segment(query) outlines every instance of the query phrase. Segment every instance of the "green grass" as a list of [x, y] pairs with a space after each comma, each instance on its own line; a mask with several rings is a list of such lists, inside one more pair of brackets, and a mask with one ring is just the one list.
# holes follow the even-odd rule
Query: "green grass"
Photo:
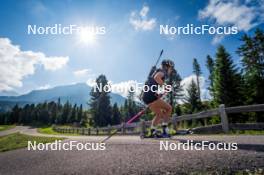
[[[74, 134], [72, 133], [60, 133], [53, 130], [51, 126], [43, 126], [38, 128], [37, 127], [37, 131], [40, 133], [45, 134], [56, 135], [75, 136], [82, 136], [84, 135], [77, 133], [79, 134], [75, 133]], [[108, 132], [104, 132], [99, 129], [99, 131], [98, 135], [108, 135]], [[61, 125], [63, 126], [58, 126], [61, 128], [70, 128], [69, 126]], [[111, 133], [115, 132], [115, 130], [112, 130]], [[96, 134], [91, 134], [94, 135]]]
[[14, 133], [9, 135], [3, 136], [0, 137], [0, 152], [2, 152], [16, 149], [21, 148], [27, 147], [28, 143], [28, 141], [32, 141], [30, 142], [36, 141], [37, 145], [39, 143], [48, 143], [53, 142], [56, 140], [62, 140], [65, 138], [59, 137], [61, 138], [49, 137], [31, 136], [18, 133]]
[[44, 134], [57, 135], [74, 136], [78, 136], [81, 134], [77, 134], [65, 133], [60, 133], [53, 130], [51, 126], [43, 126], [39, 128], [36, 130], [40, 133]]
[[52, 127], [40, 127], [42, 128], [38, 128], [37, 130], [39, 133], [48, 134], [56, 135], [61, 134], [57, 132], [52, 129]]
[[16, 126], [14, 125], [0, 125], [0, 131], [2, 131], [14, 128]]

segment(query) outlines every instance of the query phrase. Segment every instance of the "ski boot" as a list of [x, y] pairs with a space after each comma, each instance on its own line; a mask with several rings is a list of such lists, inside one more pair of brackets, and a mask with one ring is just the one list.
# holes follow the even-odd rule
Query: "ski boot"
[[162, 138], [162, 134], [159, 130], [153, 129], [151, 129], [150, 134], [144, 138]]
[[163, 137], [161, 138], [171, 138], [171, 135], [169, 134], [169, 130], [167, 126], [168, 125], [161, 126], [164, 128], [162, 128], [163, 132], [161, 136]]

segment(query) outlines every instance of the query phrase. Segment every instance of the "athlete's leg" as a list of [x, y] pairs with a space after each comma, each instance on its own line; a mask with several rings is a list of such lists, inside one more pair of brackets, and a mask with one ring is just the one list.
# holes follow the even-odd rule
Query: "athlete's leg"
[[167, 122], [168, 123], [172, 112], [172, 108], [171, 105], [160, 99], [159, 99], [155, 101], [150, 104], [149, 107], [156, 115], [152, 121], [152, 124], [155, 126], [157, 126], [159, 123], [162, 117], [163, 121], [163, 122]]
[[170, 105], [164, 101], [160, 99], [158, 99], [149, 105], [150, 108], [156, 115], [152, 121], [151, 129], [151, 133], [155, 132], [156, 130], [157, 125], [160, 123], [161, 119], [163, 119], [162, 127], [163, 129], [163, 136], [166, 137], [170, 137], [169, 133], [168, 124], [172, 111], [172, 109], [171, 105]]
[[161, 101], [159, 104], [162, 112], [162, 117], [163, 121], [162, 125], [163, 131], [163, 136], [166, 137], [170, 137], [168, 125], [172, 111], [172, 109], [171, 105], [162, 100]]
[[151, 133], [151, 137], [159, 137], [161, 136], [158, 131], [157, 128], [157, 127], [160, 123], [162, 118], [162, 112], [160, 106], [160, 99], [155, 100], [157, 101], [152, 102], [149, 106], [150, 110], [155, 113], [155, 116], [152, 121], [150, 133]]
[[162, 100], [159, 102], [159, 103], [162, 113], [163, 122], [167, 122], [167, 123], [169, 122], [172, 111], [172, 109], [171, 105]]
[[152, 126], [156, 127], [160, 122], [162, 118], [162, 114], [163, 115], [159, 104], [161, 100], [159, 99], [153, 102], [149, 105], [150, 110], [155, 113], [155, 116], [152, 121]]

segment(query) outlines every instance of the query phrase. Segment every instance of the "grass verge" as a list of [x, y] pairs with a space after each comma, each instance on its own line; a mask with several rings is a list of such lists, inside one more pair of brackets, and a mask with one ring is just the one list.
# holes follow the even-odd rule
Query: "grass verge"
[[0, 131], [2, 131], [14, 128], [16, 126], [14, 125], [0, 125]]
[[71, 136], [77, 136], [81, 134], [76, 134], [64, 133], [60, 133], [53, 130], [51, 126], [44, 126], [39, 128], [36, 130], [40, 133], [44, 134], [57, 135], [61, 135], [64, 136], [62, 135]]
[[63, 140], [64, 138], [47, 137], [33, 136], [26, 135], [18, 133], [14, 133], [9, 135], [3, 136], [0, 137], [0, 152], [2, 152], [16, 149], [21, 148], [27, 147], [28, 143], [28, 141], [36, 141], [37, 145], [39, 143], [48, 143], [53, 142], [56, 140]]

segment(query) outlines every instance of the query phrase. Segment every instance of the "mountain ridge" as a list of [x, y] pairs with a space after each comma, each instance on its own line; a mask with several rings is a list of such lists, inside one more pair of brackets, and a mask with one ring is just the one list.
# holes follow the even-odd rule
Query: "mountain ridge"
[[[72, 104], [83, 105], [84, 108], [88, 108], [90, 107], [86, 104], [89, 102], [90, 98], [90, 91], [93, 89], [85, 83], [76, 83], [76, 84], [56, 86], [52, 88], [37, 90], [33, 90], [28, 93], [22, 95], [14, 96], [0, 96], [0, 112], [4, 107], [6, 112], [7, 106], [10, 106], [10, 108], [16, 104], [23, 105], [21, 104], [30, 103], [35, 103], [33, 104], [44, 102], [56, 101], [60, 98], [61, 102], [64, 103], [68, 101]], [[117, 103], [119, 106], [123, 104], [125, 100], [125, 98], [118, 94], [112, 93], [110, 93], [110, 96], [111, 104]], [[9, 105], [5, 104], [9, 103]]]

